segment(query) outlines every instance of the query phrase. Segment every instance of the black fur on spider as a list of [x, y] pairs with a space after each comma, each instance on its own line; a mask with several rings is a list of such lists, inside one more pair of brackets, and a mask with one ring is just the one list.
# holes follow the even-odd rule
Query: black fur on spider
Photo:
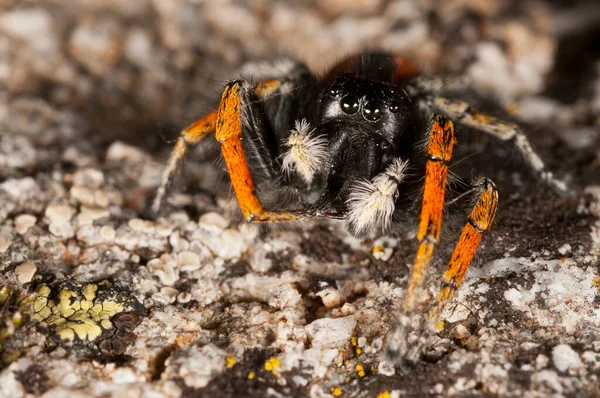
[[[413, 314], [435, 245], [439, 240], [449, 166], [456, 141], [453, 122], [507, 142], [512, 142], [529, 167], [542, 181], [559, 194], [568, 194], [567, 185], [554, 177], [531, 147], [527, 138], [518, 126], [479, 112], [464, 102], [439, 96], [452, 80], [420, 77], [416, 67], [404, 58], [383, 53], [367, 53], [344, 59], [319, 79], [304, 64], [290, 60], [250, 65], [242, 72], [260, 80], [254, 85], [240, 78], [226, 85], [218, 108], [182, 131], [164, 174], [154, 206], [158, 210], [169, 180], [188, 147], [213, 134], [219, 143], [241, 211], [248, 222], [268, 222], [291, 221], [312, 217], [324, 217], [344, 219], [349, 232], [357, 237], [388, 230], [392, 224], [413, 215], [412, 209], [420, 208], [419, 224], [416, 236], [419, 244], [403, 309], [405, 315]], [[474, 180], [462, 194], [473, 196], [472, 206], [441, 282], [440, 292], [430, 311], [431, 325], [462, 281], [483, 233], [490, 227], [495, 215], [498, 197], [496, 187], [490, 179], [481, 178]], [[257, 186], [277, 190], [291, 187], [299, 205], [293, 209], [265, 210], [257, 194]], [[391, 341], [387, 350], [390, 358], [410, 356], [406, 344]]]

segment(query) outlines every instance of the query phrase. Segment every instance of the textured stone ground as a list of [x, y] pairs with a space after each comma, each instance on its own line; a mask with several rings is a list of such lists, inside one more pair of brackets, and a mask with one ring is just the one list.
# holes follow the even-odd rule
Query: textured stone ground
[[[424, 395], [495, 396], [600, 396], [600, 64], [600, 9], [593, 4], [451, 0], [434, 7], [433, 2], [310, 0], [296, 1], [131, 1], [9, 2], [0, 4], [0, 397], [42, 396], [47, 397], [311, 396], [388, 397]], [[534, 181], [510, 147], [477, 141], [461, 145], [453, 172], [470, 174], [472, 167], [495, 180], [500, 190], [500, 208], [492, 232], [486, 236], [459, 295], [446, 310], [436, 358], [427, 358], [403, 373], [384, 361], [381, 353], [397, 307], [404, 295], [415, 247], [410, 231], [361, 242], [350, 237], [339, 223], [321, 221], [267, 228], [241, 223], [227, 180], [210, 144], [190, 153], [158, 216], [149, 208], [176, 131], [215, 106], [221, 86], [244, 62], [288, 53], [304, 60], [316, 71], [322, 71], [343, 55], [365, 49], [382, 49], [410, 56], [427, 72], [466, 75], [471, 84], [464, 97], [521, 123], [549, 167], [577, 191], [573, 198], [557, 198]], [[451, 210], [431, 273], [429, 293], [435, 294], [436, 283], [458, 233]]]

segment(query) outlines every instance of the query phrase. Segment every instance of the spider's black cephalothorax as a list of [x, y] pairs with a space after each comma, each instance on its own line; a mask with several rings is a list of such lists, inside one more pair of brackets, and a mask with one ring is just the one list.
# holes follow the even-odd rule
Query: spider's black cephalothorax
[[[158, 209], [170, 177], [187, 148], [214, 133], [222, 152], [238, 202], [246, 220], [250, 222], [269, 222], [292, 221], [310, 217], [344, 218], [348, 231], [357, 237], [388, 230], [396, 223], [409, 218], [419, 209], [419, 222], [416, 234], [418, 246], [403, 308], [405, 316], [388, 344], [387, 352], [391, 359], [414, 357], [414, 352], [399, 336], [410, 322], [406, 316], [414, 313], [435, 245], [439, 242], [446, 192], [448, 170], [456, 143], [453, 121], [464, 127], [513, 144], [539, 179], [561, 195], [568, 192], [566, 185], [554, 177], [531, 147], [527, 138], [518, 126], [479, 112], [464, 102], [443, 97], [446, 80], [420, 77], [415, 66], [402, 57], [381, 53], [369, 53], [347, 58], [319, 79], [301, 63], [285, 60], [270, 64], [251, 64], [242, 73], [259, 81], [255, 85], [241, 79], [230, 82], [224, 89], [219, 108], [183, 130], [169, 161], [155, 203]], [[462, 281], [483, 233], [488, 230], [495, 216], [498, 197], [496, 187], [488, 178], [463, 183], [467, 188], [458, 195], [472, 195], [471, 207], [443, 277], [439, 293], [430, 311], [431, 325]], [[296, 204], [272, 210], [264, 208], [259, 192], [288, 190], [295, 192]]]

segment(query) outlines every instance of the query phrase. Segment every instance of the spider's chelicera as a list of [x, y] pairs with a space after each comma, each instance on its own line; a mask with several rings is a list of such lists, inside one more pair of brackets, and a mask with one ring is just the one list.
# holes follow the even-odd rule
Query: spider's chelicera
[[[418, 247], [406, 296], [402, 308], [405, 315], [414, 313], [435, 245], [439, 240], [446, 190], [448, 168], [456, 142], [453, 122], [504, 141], [512, 141], [528, 165], [543, 182], [560, 194], [567, 193], [567, 187], [547, 170], [518, 126], [479, 112], [463, 102], [442, 97], [446, 80], [420, 77], [415, 66], [402, 57], [381, 53], [367, 53], [348, 58], [335, 66], [323, 77], [317, 78], [304, 64], [287, 60], [271, 64], [253, 64], [242, 71], [259, 80], [256, 85], [241, 79], [230, 82], [225, 88], [218, 108], [183, 130], [173, 151], [155, 202], [155, 211], [159, 207], [168, 182], [187, 148], [214, 133], [219, 143], [241, 211], [248, 222], [269, 222], [292, 221], [310, 217], [327, 217], [344, 219], [349, 232], [357, 237], [388, 230], [393, 224], [413, 215], [412, 209], [421, 209], [417, 233]], [[484, 231], [488, 230], [495, 216], [498, 197], [496, 187], [490, 179], [480, 178], [473, 181], [463, 195], [472, 195], [473, 204], [442, 279], [439, 293], [430, 311], [431, 325], [461, 283]], [[290, 188], [295, 193], [297, 206], [281, 210], [265, 209], [256, 191], [264, 182], [269, 189]], [[406, 356], [406, 343], [388, 343], [388, 353], [393, 358]]]

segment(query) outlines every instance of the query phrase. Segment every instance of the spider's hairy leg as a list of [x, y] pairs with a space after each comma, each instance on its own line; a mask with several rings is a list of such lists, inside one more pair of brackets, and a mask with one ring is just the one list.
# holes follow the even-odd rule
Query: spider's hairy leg
[[483, 232], [489, 229], [495, 217], [498, 199], [498, 193], [495, 184], [489, 179], [483, 178], [476, 182], [475, 184], [478, 195], [477, 201], [467, 218], [467, 222], [464, 226], [442, 279], [442, 284], [435, 303], [430, 312], [430, 320], [434, 326], [439, 316], [445, 305], [450, 299], [461, 284], [471, 261], [480, 242]]
[[[188, 147], [195, 145], [215, 132], [218, 110], [216, 109], [194, 122], [184, 129], [181, 132], [163, 173], [158, 191], [151, 209], [155, 212], [159, 210], [169, 182], [172, 176], [186, 152]], [[273, 94], [281, 85], [280, 79], [272, 79], [259, 82], [255, 87], [255, 91], [261, 98], [265, 98]]]
[[417, 236], [419, 244], [406, 297], [403, 306], [406, 313], [412, 312], [416, 304], [417, 299], [424, 281], [433, 252], [435, 246], [439, 239], [442, 220], [448, 165], [451, 159], [454, 146], [456, 142], [454, 132], [453, 122], [442, 116], [435, 116], [428, 145], [425, 182], [419, 225]]
[[554, 177], [553, 173], [548, 170], [544, 163], [532, 147], [526, 135], [516, 124], [504, 121], [478, 111], [465, 102], [457, 100], [452, 100], [441, 97], [427, 97], [424, 99], [426, 107], [442, 114], [457, 122], [491, 135], [503, 141], [513, 141], [516, 148], [521, 154], [528, 165], [542, 181], [558, 194], [564, 196], [569, 196], [571, 192], [566, 184], [562, 181]]
[[188, 126], [182, 131], [171, 154], [167, 165], [162, 175], [161, 183], [158, 189], [152, 208], [154, 212], [158, 212], [168, 184], [179, 163], [183, 157], [189, 145], [195, 145], [212, 133], [215, 129], [215, 125], [217, 117], [217, 111], [215, 110]]
[[[268, 222], [291, 221], [313, 216], [307, 212], [300, 211], [286, 212], [273, 212], [265, 210], [256, 193], [256, 187], [249, 168], [242, 144], [243, 133], [242, 114], [244, 105], [253, 112], [258, 112], [258, 109], [251, 109], [258, 104], [252, 104], [249, 99], [254, 90], [244, 80], [237, 80], [228, 84], [224, 90], [218, 112], [215, 138], [221, 145], [221, 149], [240, 208], [247, 222]], [[253, 142], [261, 132], [254, 131], [254, 136], [245, 137], [247, 145], [257, 145], [256, 150], [267, 150], [258, 142]], [[264, 163], [265, 168], [269, 171], [273, 165]]]

